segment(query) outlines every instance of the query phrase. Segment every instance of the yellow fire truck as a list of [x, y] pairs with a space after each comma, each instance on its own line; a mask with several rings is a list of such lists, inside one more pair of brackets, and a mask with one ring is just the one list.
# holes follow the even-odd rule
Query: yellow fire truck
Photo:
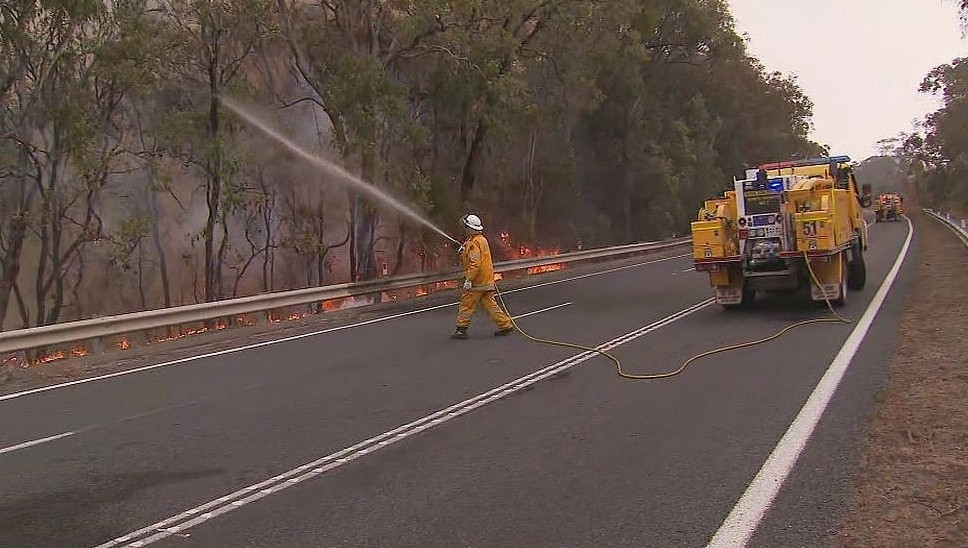
[[903, 211], [902, 207], [903, 199], [898, 193], [883, 193], [878, 196], [874, 204], [875, 222], [890, 221], [898, 221]]
[[830, 300], [834, 305], [844, 305], [849, 290], [861, 290], [866, 282], [866, 268], [863, 254], [867, 247], [867, 225], [862, 216], [861, 198], [849, 156], [836, 156], [765, 164], [747, 171], [744, 180], [734, 179], [733, 189], [725, 192], [723, 197], [706, 201], [691, 226], [695, 269], [709, 274], [716, 301], [729, 310], [751, 304], [758, 292], [789, 292], [808, 286], [814, 301]]

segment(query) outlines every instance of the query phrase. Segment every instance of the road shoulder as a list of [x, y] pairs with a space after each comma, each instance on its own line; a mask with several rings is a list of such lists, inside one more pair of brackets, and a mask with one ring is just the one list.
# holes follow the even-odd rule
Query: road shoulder
[[898, 333], [897, 352], [890, 365], [888, 384], [877, 397], [877, 404], [854, 476], [854, 489], [840, 525], [827, 539], [830, 546], [968, 546], [968, 415], [968, 337], [968, 301], [965, 288], [965, 267], [968, 249], [944, 227], [924, 216], [916, 216], [922, 245], [916, 280], [909, 294]]

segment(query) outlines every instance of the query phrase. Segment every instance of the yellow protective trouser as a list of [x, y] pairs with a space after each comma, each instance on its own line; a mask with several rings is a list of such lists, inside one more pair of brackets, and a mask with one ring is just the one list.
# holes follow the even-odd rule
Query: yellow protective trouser
[[500, 307], [496, 301], [494, 291], [464, 291], [461, 296], [459, 303], [459, 308], [456, 323], [457, 327], [465, 328], [469, 326], [473, 315], [479, 303], [489, 315], [492, 320], [501, 329], [508, 329], [512, 327], [511, 319], [508, 316]]

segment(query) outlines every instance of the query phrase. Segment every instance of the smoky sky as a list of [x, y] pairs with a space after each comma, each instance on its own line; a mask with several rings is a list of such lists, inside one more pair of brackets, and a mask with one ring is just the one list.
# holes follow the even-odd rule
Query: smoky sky
[[748, 35], [750, 53], [760, 59], [768, 70], [796, 75], [799, 83], [814, 102], [814, 128], [812, 138], [831, 147], [831, 153], [847, 153], [857, 160], [862, 160], [875, 153], [875, 141], [913, 130], [913, 122], [938, 107], [938, 100], [917, 91], [924, 77], [932, 68], [968, 54], [968, 42], [963, 38], [955, 0], [740, 0], [729, 0], [738, 33]]

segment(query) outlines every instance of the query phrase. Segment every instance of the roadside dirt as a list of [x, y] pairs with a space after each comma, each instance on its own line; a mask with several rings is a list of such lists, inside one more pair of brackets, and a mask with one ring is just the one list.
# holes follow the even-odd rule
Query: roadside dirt
[[965, 287], [968, 250], [946, 227], [924, 215], [913, 214], [921, 244], [919, 269], [901, 321], [897, 354], [890, 366], [890, 376], [887, 386], [877, 397], [878, 404], [854, 479], [855, 490], [839, 530], [828, 538], [829, 546], [860, 547], [968, 547], [968, 291]]
[[[138, 344], [138, 334], [128, 334], [126, 339], [131, 345], [129, 349], [119, 350], [107, 342], [105, 352], [77, 357], [71, 356], [46, 363], [25, 365], [22, 356], [0, 356], [0, 395], [90, 377], [117, 372], [287, 337], [316, 332], [337, 326], [366, 321], [398, 313], [456, 302], [458, 293], [454, 290], [447, 290], [420, 297], [312, 315], [295, 320], [235, 327], [207, 332], [150, 345]], [[576, 266], [563, 265], [561, 270], [510, 278], [501, 282], [501, 289], [507, 290], [534, 284], [554, 281], [585, 274], [688, 253], [690, 249], [684, 245], [667, 250], [618, 260], [587, 263]], [[440, 337], [447, 338], [453, 331], [453, 322], [447, 321], [440, 325]], [[526, 311], [512, 310], [512, 314]]]

